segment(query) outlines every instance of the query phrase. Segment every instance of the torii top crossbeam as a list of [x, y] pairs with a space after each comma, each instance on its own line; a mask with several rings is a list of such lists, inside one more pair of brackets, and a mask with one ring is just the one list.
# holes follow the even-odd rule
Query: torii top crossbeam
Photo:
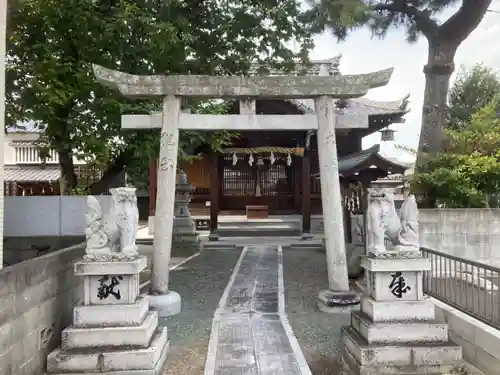
[[365, 74], [355, 75], [327, 76], [252, 76], [248, 77], [232, 76], [178, 75], [174, 76], [158, 75], [143, 76], [124, 73], [93, 64], [94, 74], [98, 81], [107, 86], [118, 90], [125, 96], [136, 98], [142, 98], [171, 95], [183, 97], [216, 98], [312, 98], [322, 96], [344, 99], [360, 97], [364, 95], [371, 89], [386, 85], [389, 81], [393, 72], [393, 68]]

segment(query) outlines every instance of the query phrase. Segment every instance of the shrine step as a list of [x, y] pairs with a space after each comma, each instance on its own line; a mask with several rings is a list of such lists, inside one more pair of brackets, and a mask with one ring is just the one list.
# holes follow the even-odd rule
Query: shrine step
[[[137, 326], [119, 327], [85, 328], [78, 328], [71, 326], [63, 330], [61, 335], [62, 349], [64, 350], [100, 347], [121, 347], [125, 346], [134, 347], [140, 347], [147, 348], [158, 325], [158, 316], [156, 311], [149, 311], [141, 325]], [[118, 310], [122, 307], [119, 305], [115, 305]]]
[[301, 232], [300, 227], [297, 225], [285, 223], [286, 224], [279, 224], [248, 225], [244, 223], [232, 225], [224, 224], [219, 224], [218, 232], [221, 237], [272, 237], [276, 236], [283, 237], [289, 237], [300, 236]]
[[368, 344], [364, 338], [351, 327], [343, 327], [341, 333], [341, 341], [345, 348], [356, 361], [359, 366], [365, 366], [373, 368], [390, 365], [395, 366], [413, 366], [417, 367], [427, 365], [452, 365], [456, 364], [462, 360], [462, 348], [451, 341], [445, 342], [410, 344], [396, 344], [392, 345]]
[[203, 243], [203, 250], [234, 250], [241, 249], [241, 246], [237, 246], [236, 244], [232, 243], [226, 243], [219, 241], [208, 241], [210, 242]]
[[298, 250], [305, 250], [321, 252], [325, 252], [325, 250], [324, 246], [322, 242], [315, 239], [311, 239], [313, 240], [304, 240], [304, 241], [299, 243], [299, 242], [288, 245], [283, 246], [283, 251]]
[[[110, 375], [139, 373], [142, 375], [156, 375], [161, 374], [162, 368], [168, 353], [169, 345], [166, 326], [155, 331], [149, 347], [140, 349], [113, 349], [109, 348], [89, 349], [76, 352], [68, 352], [59, 348], [49, 354], [47, 360], [47, 375], [60, 375], [70, 373], [74, 375], [96, 374], [96, 370], [100, 370], [99, 373], [105, 373]], [[98, 364], [102, 365], [101, 369], [97, 369]]]
[[352, 312], [351, 317], [351, 325], [368, 343], [372, 344], [376, 343], [381, 344], [413, 343], [420, 342], [448, 342], [448, 327], [446, 323], [438, 322], [434, 320], [430, 321], [416, 321], [394, 322], [373, 322], [366, 314], [359, 312]]

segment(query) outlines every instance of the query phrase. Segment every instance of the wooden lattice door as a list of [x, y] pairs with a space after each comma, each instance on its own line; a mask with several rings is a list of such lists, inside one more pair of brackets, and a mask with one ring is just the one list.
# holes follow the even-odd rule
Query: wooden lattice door
[[245, 210], [246, 206], [251, 205], [268, 205], [270, 215], [287, 212], [293, 210], [294, 204], [293, 194], [296, 169], [296, 165], [287, 165], [285, 158], [277, 158], [272, 165], [267, 157], [254, 156], [255, 162], [251, 165], [248, 164], [249, 155], [242, 154], [238, 156], [238, 162], [233, 166], [233, 155], [225, 155], [221, 156], [221, 171], [220, 175], [221, 181], [221, 190], [220, 205], [221, 210]]

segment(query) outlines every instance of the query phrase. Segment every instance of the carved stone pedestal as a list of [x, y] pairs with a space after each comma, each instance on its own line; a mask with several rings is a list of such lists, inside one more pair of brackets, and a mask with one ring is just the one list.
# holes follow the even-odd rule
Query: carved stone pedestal
[[47, 375], [68, 374], [88, 375], [96, 373], [158, 375], [162, 373], [169, 346], [166, 327], [159, 328], [157, 312], [149, 310], [149, 296], [139, 295], [139, 273], [146, 267], [147, 259], [143, 256], [125, 256], [119, 252], [114, 254], [85, 256], [83, 261], [75, 263], [75, 274], [84, 277], [85, 298], [82, 304], [74, 308], [73, 324], [62, 331], [62, 345], [47, 356]]
[[385, 253], [384, 258], [363, 257], [362, 266], [366, 271], [367, 286], [361, 301], [361, 311], [351, 313], [351, 326], [342, 329], [343, 357], [346, 372], [350, 375], [364, 375], [457, 374], [463, 363], [461, 347], [449, 341], [447, 324], [435, 321], [433, 302], [425, 298], [423, 292], [423, 272], [431, 269], [430, 260], [422, 257], [417, 251], [404, 258], [398, 253]]

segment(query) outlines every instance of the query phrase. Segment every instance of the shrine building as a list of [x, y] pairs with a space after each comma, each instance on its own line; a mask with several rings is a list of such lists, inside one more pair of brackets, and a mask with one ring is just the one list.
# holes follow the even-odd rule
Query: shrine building
[[[194, 188], [190, 209], [196, 215], [210, 215], [212, 230], [217, 230], [217, 216], [222, 215], [245, 215], [249, 217], [265, 217], [269, 215], [301, 214], [303, 230], [307, 231], [310, 226], [310, 215], [321, 213], [321, 199], [317, 140], [315, 131], [242, 131], [231, 146], [193, 161], [179, 163], [179, 168], [187, 174], [189, 182]], [[336, 101], [336, 121], [350, 123], [356, 121], [368, 123], [365, 128], [343, 129], [337, 127], [338, 164], [345, 209], [353, 213], [361, 209], [363, 191], [371, 182], [392, 174], [403, 174], [407, 167], [380, 156], [378, 145], [362, 151], [362, 139], [373, 133], [385, 130], [391, 124], [404, 122], [403, 116], [407, 113], [408, 96], [396, 101], [377, 101], [361, 98]], [[314, 100], [283, 100], [256, 100], [256, 114], [293, 114], [297, 116], [314, 113]], [[340, 55], [331, 59], [313, 62], [306, 70], [307, 75], [316, 75], [325, 68], [330, 75], [340, 75], [339, 69]], [[149, 170], [149, 212], [150, 220], [155, 216], [155, 209], [158, 161], [151, 160]], [[230, 114], [239, 114], [239, 102], [235, 101], [230, 108]], [[298, 66], [295, 74], [305, 71]], [[275, 75], [284, 75], [279, 72], [270, 72]]]

